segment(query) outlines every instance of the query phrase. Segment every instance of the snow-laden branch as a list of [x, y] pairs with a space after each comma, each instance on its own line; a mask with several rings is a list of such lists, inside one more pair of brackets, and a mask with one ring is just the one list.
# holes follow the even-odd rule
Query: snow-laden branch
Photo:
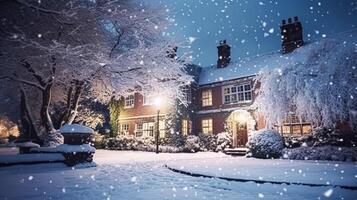
[[335, 39], [325, 39], [305, 46], [286, 56], [280, 58], [283, 65], [273, 70], [264, 70], [257, 78], [257, 82], [261, 83], [255, 105], [259, 112], [265, 116], [269, 125], [280, 124], [286, 119], [292, 115], [296, 116], [301, 120], [313, 123], [314, 126], [328, 127], [329, 128], [334, 127], [341, 122], [347, 122], [356, 127], [357, 123], [357, 102], [355, 99], [357, 95], [357, 56], [355, 52], [355, 46], [356, 30]]

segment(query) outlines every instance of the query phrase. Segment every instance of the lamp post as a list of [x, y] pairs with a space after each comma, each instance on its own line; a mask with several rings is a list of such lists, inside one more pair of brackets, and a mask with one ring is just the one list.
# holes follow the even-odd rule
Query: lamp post
[[155, 100], [155, 104], [157, 111], [156, 127], [155, 141], [156, 145], [156, 154], [160, 153], [159, 152], [159, 136], [160, 132], [159, 127], [159, 120], [160, 108], [162, 101], [163, 100], [159, 97], [156, 97]]

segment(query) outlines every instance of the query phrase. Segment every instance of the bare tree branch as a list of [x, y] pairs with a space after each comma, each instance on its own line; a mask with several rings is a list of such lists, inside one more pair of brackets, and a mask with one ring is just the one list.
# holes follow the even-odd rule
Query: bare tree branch
[[118, 29], [118, 25], [116, 21], [114, 24], [115, 31], [118, 33], [116, 34], [118, 34], [116, 42], [112, 48], [110, 52], [109, 57], [112, 57], [114, 51], [120, 43], [121, 39], [125, 32], [119, 28]]
[[53, 10], [48, 9], [37, 6], [32, 4], [25, 1], [19, 0], [15, 0], [16, 2], [24, 5], [37, 10], [47, 13], [55, 14], [60, 15], [64, 14], [63, 13], [59, 11]]
[[39, 85], [36, 83], [22, 79], [16, 77], [8, 76], [2, 76], [4, 77], [0, 77], [0, 79], [9, 79], [15, 81], [31, 86], [35, 87], [41, 90], [42, 92], [44, 89], [44, 87], [40, 86], [42, 85]]
[[24, 67], [37, 79], [41, 86], [45, 86], [46, 83], [41, 75], [38, 74], [35, 70], [27, 61], [23, 60], [20, 61], [22, 66]]

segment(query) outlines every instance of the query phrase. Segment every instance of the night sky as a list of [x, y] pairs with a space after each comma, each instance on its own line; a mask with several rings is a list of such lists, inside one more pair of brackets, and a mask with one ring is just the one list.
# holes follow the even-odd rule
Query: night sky
[[349, 0], [278, 0], [276, 1], [260, 0], [165, 0], [160, 0], [161, 4], [167, 7], [170, 16], [174, 21], [174, 26], [164, 34], [169, 36], [173, 36], [179, 40], [184, 38], [188, 41], [190, 40], [193, 59], [193, 63], [204, 66], [208, 66], [216, 63], [217, 57], [216, 47], [220, 40], [226, 39], [232, 48], [232, 60], [236, 60], [240, 57], [252, 56], [278, 50], [281, 48], [279, 27], [281, 20], [290, 17], [299, 16], [303, 25], [304, 40], [308, 42], [323, 37], [329, 37], [337, 33], [342, 32], [356, 28], [357, 16], [357, 1]]

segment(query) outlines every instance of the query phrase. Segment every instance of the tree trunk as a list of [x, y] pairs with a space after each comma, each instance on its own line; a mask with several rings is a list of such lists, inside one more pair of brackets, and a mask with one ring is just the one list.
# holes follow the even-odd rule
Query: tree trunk
[[20, 100], [21, 124], [21, 128], [22, 136], [25, 141], [39, 141], [39, 140], [38, 136], [39, 132], [35, 124], [35, 121], [29, 108], [27, 101], [27, 96], [25, 91], [23, 87], [21, 85], [20, 87]]
[[82, 81], [76, 81], [76, 86], [74, 96], [74, 100], [72, 105], [70, 114], [67, 121], [67, 124], [72, 124], [74, 120], [78, 113], [78, 109], [80, 97], [81, 96], [84, 84], [84, 82]]
[[67, 95], [67, 99], [64, 111], [63, 111], [58, 119], [55, 123], [55, 127], [59, 129], [64, 124], [65, 124], [70, 115], [71, 108], [72, 96], [73, 87], [70, 87], [68, 90]]
[[48, 82], [45, 88], [42, 92], [42, 97], [43, 97], [42, 101], [42, 105], [40, 113], [41, 117], [41, 119], [48, 133], [51, 132], [55, 131], [55, 130], [51, 117], [49, 113], [49, 108], [51, 100], [51, 91], [53, 83], [53, 80], [52, 80]]

